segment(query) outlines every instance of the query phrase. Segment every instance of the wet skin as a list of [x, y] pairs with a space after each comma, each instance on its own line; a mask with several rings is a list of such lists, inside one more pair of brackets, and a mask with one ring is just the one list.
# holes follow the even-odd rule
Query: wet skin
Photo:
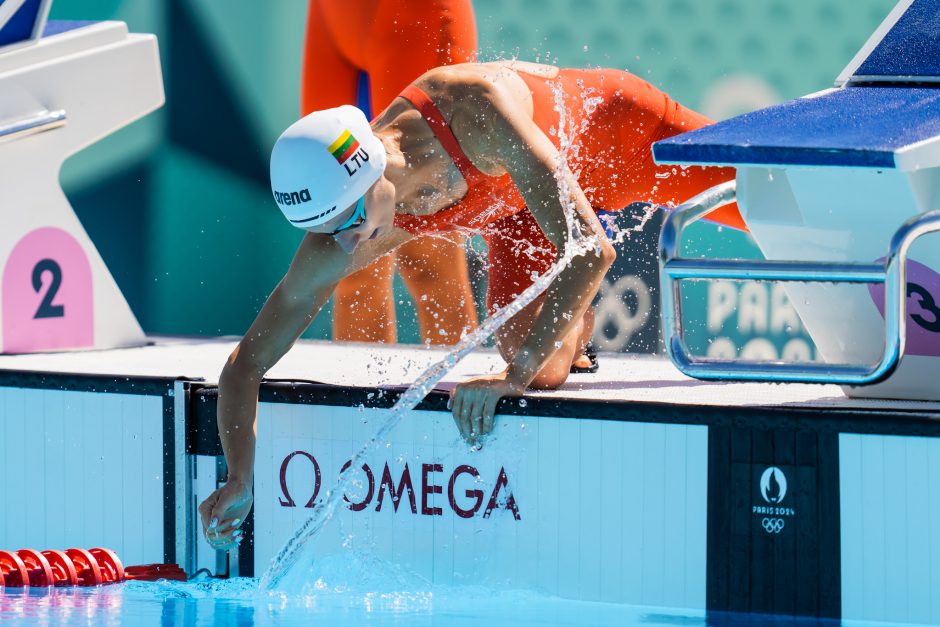
[[[561, 199], [556, 175], [557, 149], [533, 121], [533, 103], [527, 85], [515, 72], [556, 73], [554, 67], [517, 63], [459, 65], [431, 70], [415, 82], [438, 106], [468, 157], [481, 172], [496, 177], [508, 172], [549, 242], [563, 252], [567, 235], [564, 207], [574, 205], [576, 227], [597, 241], [596, 252], [573, 258], [540, 298], [517, 315], [497, 333], [497, 346], [509, 365], [499, 374], [471, 379], [456, 385], [451, 397], [452, 414], [461, 436], [473, 444], [493, 429], [496, 406], [501, 397], [521, 395], [527, 387], [553, 388], [562, 384], [591, 331], [588, 308], [616, 255], [574, 175], [563, 171], [571, 198]], [[399, 97], [371, 125], [389, 154], [387, 170], [366, 194], [366, 220], [356, 227], [328, 235], [348, 221], [355, 204], [304, 237], [290, 267], [223, 368], [219, 382], [218, 427], [229, 470], [229, 482], [214, 493], [199, 507], [204, 530], [210, 544], [223, 550], [237, 545], [237, 528], [251, 508], [258, 391], [264, 374], [287, 352], [328, 300], [338, 282], [413, 238], [410, 233], [392, 225], [395, 214], [431, 215], [458, 202], [467, 192], [467, 184], [419, 112]]]

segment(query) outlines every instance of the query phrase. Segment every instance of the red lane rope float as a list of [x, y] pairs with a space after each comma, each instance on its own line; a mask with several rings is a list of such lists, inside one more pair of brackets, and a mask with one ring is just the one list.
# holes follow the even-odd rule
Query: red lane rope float
[[0, 551], [0, 589], [7, 587], [90, 586], [117, 583], [127, 580], [152, 581], [163, 579], [178, 581], [188, 581], [186, 573], [177, 564], [148, 564], [124, 568], [121, 561], [112, 550], [104, 548], [81, 549], [74, 548], [63, 551], [46, 550], [41, 552], [28, 549], [24, 549], [14, 552]]
[[22, 549], [15, 552], [21, 558], [29, 573], [29, 586], [40, 587], [45, 587], [54, 585], [54, 579], [52, 569], [50, 564], [46, 557], [40, 552], [30, 549]]
[[101, 572], [103, 583], [113, 583], [120, 582], [125, 580], [125, 570], [120, 560], [114, 552], [109, 549], [103, 548], [93, 548], [88, 551], [96, 561]]
[[21, 587], [29, 585], [29, 573], [22, 559], [15, 553], [4, 551], [0, 551], [0, 574], [4, 580], [3, 585], [9, 587]]
[[75, 548], [65, 550], [66, 555], [70, 558], [75, 566], [78, 573], [79, 583], [80, 586], [96, 586], [105, 583], [99, 566], [95, 558], [87, 550]]
[[76, 586], [79, 584], [78, 575], [74, 564], [70, 558], [64, 553], [60, 551], [49, 550], [41, 552], [49, 562], [52, 569], [54, 586]]

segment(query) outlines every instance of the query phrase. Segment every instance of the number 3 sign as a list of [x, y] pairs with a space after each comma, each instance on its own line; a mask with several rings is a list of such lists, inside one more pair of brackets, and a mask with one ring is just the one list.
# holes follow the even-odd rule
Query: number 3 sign
[[[940, 276], [930, 267], [909, 259], [907, 263], [908, 278], [907, 293], [907, 306], [908, 310], [906, 354], [926, 356], [940, 356]], [[884, 317], [884, 297], [885, 289], [883, 284], [869, 285], [869, 291], [880, 313]], [[882, 258], [877, 262], [883, 262]]]
[[16, 243], [3, 268], [1, 293], [3, 342], [2, 353], [14, 353], [91, 347], [94, 343], [93, 286], [91, 269], [87, 256], [78, 241], [65, 231], [57, 228], [46, 227], [31, 231]]

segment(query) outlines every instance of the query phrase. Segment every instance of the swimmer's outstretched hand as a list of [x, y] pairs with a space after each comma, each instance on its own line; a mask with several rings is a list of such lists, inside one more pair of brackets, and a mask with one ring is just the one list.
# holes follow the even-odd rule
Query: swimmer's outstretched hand
[[493, 429], [496, 407], [500, 399], [506, 396], [518, 396], [524, 394], [525, 386], [513, 381], [506, 372], [497, 375], [480, 377], [458, 384], [451, 393], [450, 404], [456, 425], [462, 437], [471, 445], [478, 445], [482, 437], [490, 433]]
[[241, 481], [231, 480], [211, 494], [198, 508], [202, 522], [203, 531], [207, 541], [212, 547], [218, 550], [229, 550], [237, 547], [243, 539], [243, 532], [240, 528], [251, 508], [253, 500], [251, 485]]

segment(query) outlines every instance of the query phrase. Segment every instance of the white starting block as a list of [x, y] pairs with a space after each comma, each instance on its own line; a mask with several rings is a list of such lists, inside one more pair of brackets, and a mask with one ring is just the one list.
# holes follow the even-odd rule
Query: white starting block
[[[940, 252], [936, 239], [919, 237], [940, 229], [940, 73], [940, 58], [935, 23], [940, 10], [939, 0], [902, 0], [838, 78], [837, 87], [662, 141], [653, 146], [657, 163], [736, 166], [737, 181], [712, 189], [678, 209], [665, 224], [661, 239], [662, 288], [665, 341], [671, 358], [684, 373], [700, 378], [821, 382], [845, 384], [848, 395], [931, 400], [940, 399], [936, 376], [940, 361]], [[691, 357], [682, 338], [679, 280], [718, 279], [787, 281], [788, 294], [825, 362], [810, 364], [718, 360]], [[681, 230], [710, 209], [736, 199], [751, 233], [769, 262], [680, 259]]]
[[133, 313], [71, 207], [59, 184], [60, 167], [69, 156], [163, 105], [164, 95], [156, 38], [152, 35], [130, 33], [122, 22], [46, 22], [49, 0], [3, 0], [0, 4], [0, 72], [0, 240], [0, 353], [18, 353], [85, 348], [109, 348], [145, 344], [145, 337]]

